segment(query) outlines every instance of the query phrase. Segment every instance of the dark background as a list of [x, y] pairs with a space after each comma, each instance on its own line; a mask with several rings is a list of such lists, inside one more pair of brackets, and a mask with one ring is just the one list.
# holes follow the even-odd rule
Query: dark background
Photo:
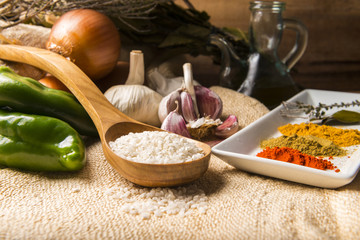
[[[283, 15], [286, 18], [295, 18], [301, 21], [307, 26], [309, 34], [308, 46], [305, 53], [299, 62], [295, 66], [291, 73], [291, 75], [296, 82], [304, 88], [308, 88], [341, 91], [360, 91], [360, 0], [286, 0], [286, 9]], [[211, 17], [210, 21], [214, 25], [220, 27], [237, 27], [244, 31], [248, 30], [250, 14], [249, 7], [249, 1], [237, 0], [191, 0], [191, 2], [197, 10], [205, 10]], [[284, 32], [282, 44], [279, 50], [279, 55], [282, 56], [289, 50], [294, 43], [295, 34], [289, 32]], [[209, 69], [205, 66], [203, 70], [200, 65], [195, 72], [194, 70], [194, 75], [202, 73], [206, 75], [210, 74]], [[175, 2], [182, 5], [182, 1], [178, 0]], [[214, 67], [211, 71], [218, 71]]]

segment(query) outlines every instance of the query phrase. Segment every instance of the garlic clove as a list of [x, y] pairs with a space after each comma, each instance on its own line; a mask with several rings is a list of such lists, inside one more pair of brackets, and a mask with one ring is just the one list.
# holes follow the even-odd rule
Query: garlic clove
[[160, 102], [158, 110], [158, 116], [161, 122], [163, 122], [170, 112], [174, 111], [177, 107], [177, 101], [178, 103], [181, 101], [180, 96], [181, 89], [179, 89], [172, 92], [168, 95], [162, 98], [162, 99]]
[[232, 135], [238, 131], [239, 127], [238, 120], [236, 116], [234, 115], [229, 115], [225, 121], [220, 125], [216, 127], [215, 131], [215, 135], [218, 137], [222, 138], [226, 138]]
[[197, 117], [194, 107], [191, 95], [188, 92], [184, 91], [180, 94], [181, 103], [180, 106], [181, 104], [182, 115], [186, 122], [194, 121], [198, 118]]
[[190, 134], [186, 126], [186, 123], [183, 117], [175, 110], [175, 111], [170, 112], [164, 120], [161, 126], [161, 129], [177, 134], [181, 135], [185, 137], [191, 138]]
[[221, 113], [222, 113], [223, 105], [221, 98], [213, 91], [208, 88], [199, 85], [194, 87], [196, 95], [197, 104], [200, 116], [204, 117], [208, 117], [212, 119], [216, 119], [220, 117]]

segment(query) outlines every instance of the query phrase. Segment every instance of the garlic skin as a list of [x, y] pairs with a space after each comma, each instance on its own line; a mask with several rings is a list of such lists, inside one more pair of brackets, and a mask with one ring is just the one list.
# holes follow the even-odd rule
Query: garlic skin
[[226, 138], [232, 135], [238, 131], [239, 127], [238, 120], [236, 116], [234, 115], [229, 115], [225, 121], [220, 125], [216, 127], [215, 132], [215, 136], [222, 138]]
[[205, 117], [203, 117], [193, 121], [191, 121], [187, 124], [188, 128], [198, 128], [205, 124], [207, 125], [218, 126], [222, 124], [222, 121], [220, 119], [216, 119], [216, 120]]
[[117, 85], [108, 89], [104, 94], [107, 99], [117, 108], [122, 112], [132, 118], [138, 121], [158, 127], [162, 125], [158, 115], [159, 104], [162, 99], [161, 95], [153, 90], [143, 85]]
[[[171, 77], [165, 77], [158, 68], [153, 68], [147, 71], [147, 83], [149, 87], [157, 92], [163, 96], [166, 96], [172, 92], [182, 88], [184, 80], [184, 77], [180, 76], [176, 77], [177, 76]], [[196, 85], [201, 85], [195, 80], [193, 80], [193, 84]]]
[[195, 121], [191, 121], [187, 124], [187, 128], [191, 136], [196, 139], [201, 141], [202, 140], [207, 138], [211, 138], [214, 136], [215, 128], [220, 125], [223, 122], [219, 119], [214, 120], [207, 117], [201, 117]]

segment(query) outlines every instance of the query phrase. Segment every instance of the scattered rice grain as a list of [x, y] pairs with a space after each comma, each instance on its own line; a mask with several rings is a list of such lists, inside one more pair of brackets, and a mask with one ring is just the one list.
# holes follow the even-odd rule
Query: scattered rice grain
[[[136, 187], [132, 189], [124, 188], [118, 188], [116, 191], [112, 188], [106, 192], [108, 196], [118, 200], [123, 201], [123, 205], [120, 209], [125, 213], [133, 215], [138, 215], [143, 219], [148, 219], [152, 216], [159, 217], [166, 215], [177, 215], [184, 218], [192, 212], [196, 211], [201, 214], [205, 214], [208, 208], [208, 200], [203, 190], [197, 188], [196, 184], [185, 187], [171, 188], [154, 188], [150, 189], [146, 188]], [[118, 198], [119, 195], [123, 197]]]
[[71, 192], [74, 193], [76, 193], [80, 192], [80, 188], [75, 187], [73, 188], [72, 188]]

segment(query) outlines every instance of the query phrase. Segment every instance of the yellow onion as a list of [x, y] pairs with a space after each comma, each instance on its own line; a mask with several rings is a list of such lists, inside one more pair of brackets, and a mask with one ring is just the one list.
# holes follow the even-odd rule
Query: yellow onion
[[121, 45], [118, 31], [114, 23], [105, 15], [94, 10], [88, 9], [77, 9], [68, 12], [61, 16], [52, 27], [50, 35], [46, 45], [47, 49], [60, 54], [74, 62], [78, 67], [94, 81], [103, 78], [111, 72], [115, 66], [119, 57]]

